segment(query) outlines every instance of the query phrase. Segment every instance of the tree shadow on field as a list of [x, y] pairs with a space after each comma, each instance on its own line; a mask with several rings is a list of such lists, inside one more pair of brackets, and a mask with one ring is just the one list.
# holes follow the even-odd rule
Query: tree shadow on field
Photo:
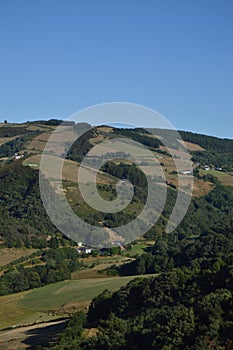
[[153, 246], [151, 247], [147, 247], [143, 249], [144, 251], [144, 252], [148, 253], [152, 253], [154, 248]]
[[44, 327], [36, 327], [32, 329], [25, 332], [26, 339], [22, 342], [28, 346], [28, 349], [34, 350], [36, 349], [40, 350], [40, 346], [43, 347], [48, 347], [55, 343], [58, 338], [59, 334], [63, 331], [67, 324], [68, 320], [63, 320], [61, 322], [49, 325], [45, 325]]

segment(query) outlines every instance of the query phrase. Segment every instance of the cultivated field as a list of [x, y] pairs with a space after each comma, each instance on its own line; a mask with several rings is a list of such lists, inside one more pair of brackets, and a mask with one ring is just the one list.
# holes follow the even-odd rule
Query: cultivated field
[[[60, 158], [53, 156], [48, 156], [50, 167], [47, 171], [46, 175], [51, 179], [57, 180], [56, 176], [55, 175], [57, 172], [58, 166], [62, 166], [62, 174], [63, 180], [71, 181], [75, 183], [77, 183], [78, 179], [78, 173], [79, 165], [77, 162], [69, 160], [64, 160]], [[30, 157], [24, 160], [23, 164], [38, 169], [40, 165], [41, 158], [41, 154], [37, 154]], [[103, 173], [99, 172], [98, 176], [97, 177], [97, 183], [111, 183], [112, 181], [112, 177]], [[93, 170], [89, 167], [88, 166], [85, 180], [87, 183], [89, 178], [93, 174]]]
[[210, 174], [217, 177], [222, 184], [226, 186], [233, 186], [233, 174], [229, 173], [221, 172], [223, 171], [210, 170], [208, 171], [202, 170], [199, 172], [203, 175], [207, 175]]
[[11, 141], [19, 137], [21, 135], [15, 135], [17, 136], [8, 137], [4, 137], [0, 138], [0, 146], [1, 146], [7, 142]]
[[214, 187], [213, 183], [209, 182], [204, 182], [203, 180], [194, 178], [193, 195], [195, 197], [200, 197], [204, 196], [210, 192]]
[[37, 250], [35, 249], [26, 249], [18, 248], [20, 249], [14, 248], [1, 248], [0, 251], [0, 266], [4, 266], [15, 260], [16, 260], [22, 257], [28, 256], [35, 252]]
[[81, 309], [85, 306], [87, 306], [91, 299], [106, 289], [114, 291], [127, 284], [131, 280], [138, 276], [131, 276], [129, 277], [114, 277], [64, 281], [56, 283], [29, 291], [7, 296], [0, 297], [0, 329], [8, 327], [31, 324], [50, 320], [64, 316], [66, 308], [65, 306], [75, 302], [75, 310]]
[[111, 277], [113, 278], [91, 279], [87, 279], [76, 281], [65, 281], [53, 284], [33, 290], [25, 295], [25, 297], [19, 300], [19, 303], [22, 307], [33, 310], [54, 310], [65, 304], [75, 300], [76, 301], [88, 301], [101, 292], [106, 289], [112, 290], [113, 291], [118, 289], [122, 286], [128, 283], [133, 277]]
[[204, 151], [205, 149], [198, 145], [190, 142], [184, 141], [179, 140], [179, 141], [181, 144], [186, 146], [189, 151]]

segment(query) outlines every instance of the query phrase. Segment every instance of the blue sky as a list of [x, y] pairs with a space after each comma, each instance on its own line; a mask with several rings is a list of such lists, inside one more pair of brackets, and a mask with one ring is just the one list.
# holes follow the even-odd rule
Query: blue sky
[[28, 0], [1, 0], [0, 5], [0, 121], [6, 119], [12, 122], [52, 118], [65, 118], [79, 110], [98, 103], [116, 101], [133, 102], [155, 109], [169, 120], [179, 129], [188, 130], [225, 137], [233, 137], [233, 2], [224, 0], [123, 0], [114, 1], [45, 0], [36, 1]]

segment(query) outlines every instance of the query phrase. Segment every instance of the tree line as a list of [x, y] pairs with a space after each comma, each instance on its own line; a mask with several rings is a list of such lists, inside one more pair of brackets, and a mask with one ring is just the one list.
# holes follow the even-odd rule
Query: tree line
[[52, 283], [72, 278], [71, 277], [71, 273], [82, 267], [82, 263], [78, 259], [78, 253], [75, 248], [67, 247], [62, 248], [52, 249], [42, 251], [40, 259], [32, 260], [32, 267], [25, 266], [22, 263], [5, 271], [0, 278], [0, 295], [3, 295], [20, 292], [34, 288], [40, 287]]

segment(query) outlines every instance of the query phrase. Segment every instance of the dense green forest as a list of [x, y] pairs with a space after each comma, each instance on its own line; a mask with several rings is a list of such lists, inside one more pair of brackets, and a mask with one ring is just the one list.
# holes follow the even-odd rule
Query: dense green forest
[[[60, 337], [59, 344], [53, 349], [81, 349], [90, 350], [111, 349], [116, 350], [133, 349], [180, 349], [206, 350], [210, 349], [232, 349], [233, 343], [233, 301], [232, 297], [233, 289], [233, 219], [230, 215], [227, 220], [222, 220], [212, 228], [216, 231], [203, 234], [200, 238], [189, 244], [181, 245], [174, 255], [172, 264], [164, 264], [166, 253], [158, 263], [158, 256], [154, 262], [153, 257], [160, 253], [145, 254], [137, 258], [134, 273], [153, 273], [153, 264], [159, 265], [165, 271], [154, 277], [140, 278], [134, 280], [118, 291], [113, 293], [107, 290], [102, 293], [92, 300], [86, 319], [81, 313], [75, 314], [71, 319], [65, 331]], [[82, 336], [82, 328], [98, 328], [97, 335], [87, 339]]]
[[157, 138], [152, 137], [145, 131], [142, 130], [144, 129], [126, 129], [122, 128], [122, 129], [117, 128], [113, 128], [113, 133], [117, 135], [121, 135], [125, 137], [138, 142], [148, 147], [155, 149], [159, 148], [160, 145], [162, 145], [161, 141]]
[[233, 140], [229, 139], [221, 139], [216, 137], [203, 135], [195, 133], [180, 131], [180, 134], [183, 140], [197, 144], [205, 149], [204, 151], [196, 151], [192, 152], [193, 160], [202, 164], [208, 164], [215, 167], [219, 167], [226, 171], [233, 171]]
[[233, 152], [233, 140], [229, 139], [222, 139], [217, 137], [205, 135], [184, 131], [179, 131], [179, 133], [184, 141], [194, 143], [199, 145], [205, 149], [216, 150], [221, 153], [226, 153]]
[[[193, 200], [188, 213], [183, 222], [173, 235], [157, 235], [155, 244], [151, 251], [138, 256], [135, 260], [120, 267], [112, 266], [111, 271], [115, 269], [121, 275], [130, 275], [158, 273], [156, 277], [138, 278], [116, 292], [105, 291], [93, 299], [86, 319], [82, 313], [75, 314], [71, 319], [65, 331], [60, 337], [54, 349], [83, 349], [87, 350], [104, 349], [161, 349], [165, 350], [172, 349], [193, 349], [206, 350], [210, 348], [217, 349], [232, 349], [233, 343], [233, 315], [232, 310], [233, 272], [233, 194], [231, 189], [223, 186], [215, 179], [215, 189], [204, 197]], [[82, 336], [82, 328], [98, 328], [97, 335], [87, 338]], [[187, 238], [194, 228], [200, 228], [196, 237]]]
[[23, 126], [25, 127], [15, 125], [13, 126], [6, 126], [8, 125], [0, 127], [0, 137], [3, 138], [12, 137], [20, 135], [29, 134], [34, 132], [28, 130], [26, 126]]
[[31, 168], [23, 166], [20, 160], [7, 165], [0, 169], [0, 206], [1, 210], [0, 223], [0, 236], [6, 241], [6, 245], [10, 247], [17, 246], [24, 244], [33, 246], [38, 239], [36, 238], [44, 238], [49, 234], [53, 234], [57, 232], [46, 213], [41, 200], [39, 189], [39, 182], [38, 171]]
[[[219, 349], [232, 349], [233, 343], [233, 315], [232, 311], [233, 273], [233, 257], [231, 253], [220, 260], [210, 261], [206, 255], [201, 264], [197, 264], [191, 269], [184, 267], [160, 275], [152, 278], [138, 278], [129, 283], [126, 287], [122, 287], [119, 291], [112, 293], [106, 290], [92, 301], [86, 320], [81, 314], [74, 315], [54, 349], [81, 349], [90, 350], [111, 349], [115, 350], [132, 349], [172, 349], [191, 349], [196, 350]], [[97, 335], [87, 339], [82, 336], [82, 330], [84, 326], [88, 328], [98, 327]]]

